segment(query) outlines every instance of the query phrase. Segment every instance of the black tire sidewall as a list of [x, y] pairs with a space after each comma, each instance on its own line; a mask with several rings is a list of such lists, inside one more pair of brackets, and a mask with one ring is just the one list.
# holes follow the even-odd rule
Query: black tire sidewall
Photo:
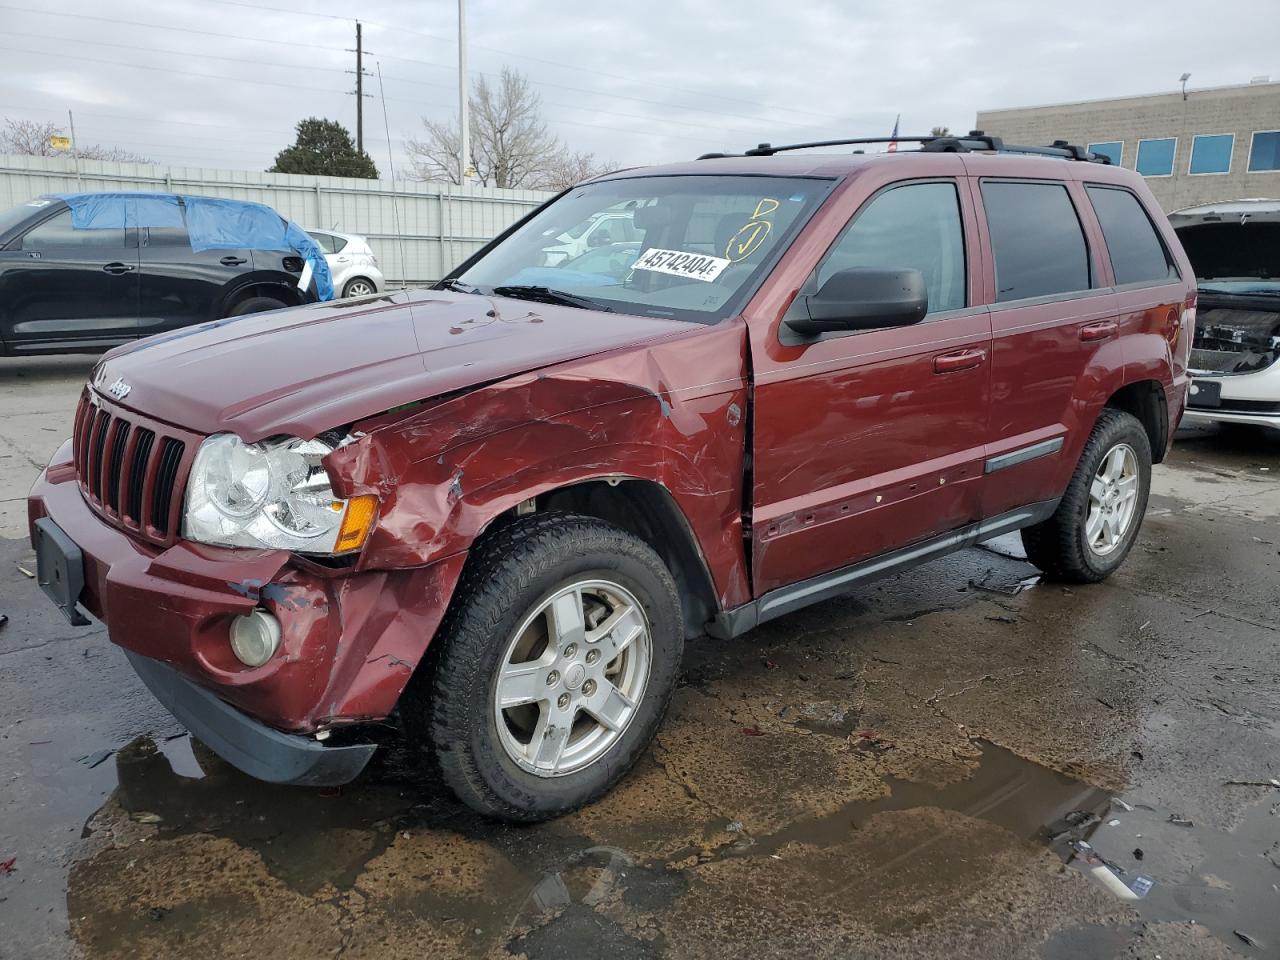
[[[455, 686], [449, 696], [462, 699], [464, 743], [452, 742], [447, 749], [462, 750], [484, 783], [511, 810], [497, 811], [512, 819], [539, 819], [576, 808], [602, 794], [627, 771], [652, 739], [669, 703], [683, 649], [683, 625], [673, 583], [658, 557], [639, 541], [631, 541], [633, 548], [621, 552], [588, 546], [583, 550], [561, 548], [525, 559], [518, 553], [499, 569], [513, 571], [522, 560], [535, 562], [538, 572], [503, 597], [504, 612], [494, 621], [484, 609], [463, 611], [455, 637], [466, 642], [478, 642], [477, 623], [466, 622], [473, 616], [485, 625], [488, 636], [484, 656], [460, 659], [462, 670], [441, 662], [437, 668], [438, 675]], [[611, 580], [629, 591], [640, 603], [648, 619], [651, 643], [649, 675], [637, 713], [607, 754], [583, 769], [558, 777], [542, 777], [524, 770], [508, 755], [501, 742], [492, 705], [499, 666], [515, 630], [531, 612], [568, 583], [589, 579]]]
[[273, 310], [284, 309], [289, 305], [284, 302], [270, 297], [255, 296], [244, 299], [233, 308], [229, 316], [235, 317]]

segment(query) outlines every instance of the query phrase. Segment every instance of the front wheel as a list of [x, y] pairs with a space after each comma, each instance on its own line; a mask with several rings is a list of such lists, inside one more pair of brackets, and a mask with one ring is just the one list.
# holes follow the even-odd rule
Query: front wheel
[[489, 535], [472, 551], [454, 603], [436, 639], [428, 667], [407, 690], [403, 713], [411, 737], [429, 743], [445, 781], [466, 804], [485, 814], [512, 821], [538, 821], [571, 811], [601, 796], [628, 771], [651, 741], [670, 700], [683, 648], [683, 624], [676, 585], [661, 559], [646, 544], [622, 530], [595, 519], [564, 513], [550, 513], [521, 519]]
[[342, 295], [343, 298], [348, 298], [368, 296], [378, 292], [371, 281], [362, 277], [356, 277], [346, 283]]
[[1054, 514], [1047, 520], [1022, 531], [1022, 540], [1030, 562], [1056, 578], [1082, 583], [1101, 581], [1117, 569], [1131, 550], [1144, 517], [1150, 489], [1152, 458], [1149, 438], [1138, 419], [1123, 411], [1107, 408], [1099, 416], [1067, 489]]

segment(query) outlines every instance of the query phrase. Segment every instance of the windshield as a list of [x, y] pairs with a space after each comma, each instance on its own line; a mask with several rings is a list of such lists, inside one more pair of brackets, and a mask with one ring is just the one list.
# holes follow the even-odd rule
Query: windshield
[[[583, 305], [647, 316], [713, 322], [731, 314], [754, 289], [834, 185], [830, 179], [708, 175], [702, 176], [639, 177], [584, 184], [541, 211], [455, 279], [485, 294], [520, 295], [520, 288], [540, 288], [570, 294]], [[617, 229], [593, 231], [581, 252], [567, 252], [555, 240], [608, 211]]]
[[0, 237], [2, 237], [14, 228], [23, 223], [34, 214], [59, 202], [55, 199], [39, 198], [9, 209], [0, 213]]

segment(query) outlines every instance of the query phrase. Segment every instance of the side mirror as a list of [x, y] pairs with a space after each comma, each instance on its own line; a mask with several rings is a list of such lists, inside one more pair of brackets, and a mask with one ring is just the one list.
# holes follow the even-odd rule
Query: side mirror
[[922, 273], [912, 268], [853, 267], [838, 272], [829, 277], [816, 294], [801, 297], [785, 324], [805, 336], [813, 336], [832, 331], [848, 331], [910, 325], [921, 321], [928, 312], [928, 293]]

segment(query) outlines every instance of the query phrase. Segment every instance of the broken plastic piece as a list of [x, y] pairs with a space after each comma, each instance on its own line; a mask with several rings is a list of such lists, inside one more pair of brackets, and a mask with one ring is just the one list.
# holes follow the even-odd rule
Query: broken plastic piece
[[1121, 900], [1133, 901], [1145, 898], [1155, 884], [1151, 877], [1143, 875], [1134, 876], [1132, 880], [1126, 881], [1123, 876], [1125, 872], [1122, 868], [1105, 860], [1086, 841], [1074, 841], [1071, 846], [1076, 856], [1082, 861], [1084, 871], [1090, 875], [1098, 884]]
[[1167, 821], [1172, 824], [1189, 828], [1194, 826], [1194, 822], [1177, 814], [1170, 814]]

